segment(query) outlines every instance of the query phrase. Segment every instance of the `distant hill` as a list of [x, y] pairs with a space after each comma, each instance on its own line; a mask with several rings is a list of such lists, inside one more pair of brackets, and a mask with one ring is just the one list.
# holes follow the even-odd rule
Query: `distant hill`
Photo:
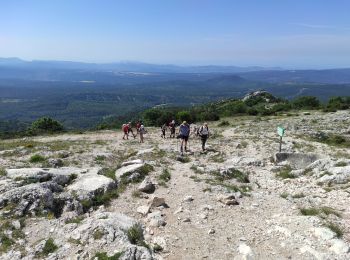
[[345, 68], [343, 69], [314, 70], [273, 70], [259, 71], [240, 73], [239, 75], [244, 78], [248, 80], [260, 81], [274, 83], [312, 83], [335, 84], [346, 84], [350, 83], [350, 68]]

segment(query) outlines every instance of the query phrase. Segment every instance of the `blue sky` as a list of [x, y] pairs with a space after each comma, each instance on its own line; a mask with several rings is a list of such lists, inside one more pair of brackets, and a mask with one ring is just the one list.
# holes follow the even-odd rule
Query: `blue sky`
[[212, 64], [245, 66], [251, 65], [311, 68], [350, 67], [350, 1], [346, 0], [133, 0], [35, 0], [0, 0], [0, 57], [18, 57], [29, 60], [35, 59], [54, 60], [68, 60], [94, 62], [133, 61], [187, 65], [197, 65]]

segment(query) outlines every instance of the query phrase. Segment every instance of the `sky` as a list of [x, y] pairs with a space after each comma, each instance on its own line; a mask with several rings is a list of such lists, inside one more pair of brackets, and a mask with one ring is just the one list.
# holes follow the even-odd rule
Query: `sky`
[[0, 0], [0, 57], [17, 57], [27, 60], [65, 60], [91, 62], [104, 62], [135, 61], [162, 64], [197, 65], [276, 66], [290, 68], [323, 68], [350, 67], [350, 0], [123, 0]]

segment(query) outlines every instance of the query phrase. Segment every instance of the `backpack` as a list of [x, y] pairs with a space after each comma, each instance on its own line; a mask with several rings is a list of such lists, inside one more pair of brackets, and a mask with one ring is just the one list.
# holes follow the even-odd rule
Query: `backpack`
[[147, 133], [147, 132], [143, 125], [140, 126], [140, 131], [139, 129], [140, 133], [144, 134]]
[[123, 124], [122, 129], [124, 132], [128, 131], [128, 125], [127, 124]]
[[209, 131], [208, 127], [205, 127], [207, 133], [203, 134], [202, 133], [203, 129], [204, 131], [204, 127], [202, 126], [200, 127], [198, 132], [200, 136], [205, 135], [209, 135]]

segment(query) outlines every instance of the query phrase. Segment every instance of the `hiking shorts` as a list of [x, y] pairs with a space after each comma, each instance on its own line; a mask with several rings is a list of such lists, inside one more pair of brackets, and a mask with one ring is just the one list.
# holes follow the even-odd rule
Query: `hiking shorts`
[[189, 138], [189, 136], [181, 135], [180, 134], [180, 139], [185, 140], [187, 142]]

